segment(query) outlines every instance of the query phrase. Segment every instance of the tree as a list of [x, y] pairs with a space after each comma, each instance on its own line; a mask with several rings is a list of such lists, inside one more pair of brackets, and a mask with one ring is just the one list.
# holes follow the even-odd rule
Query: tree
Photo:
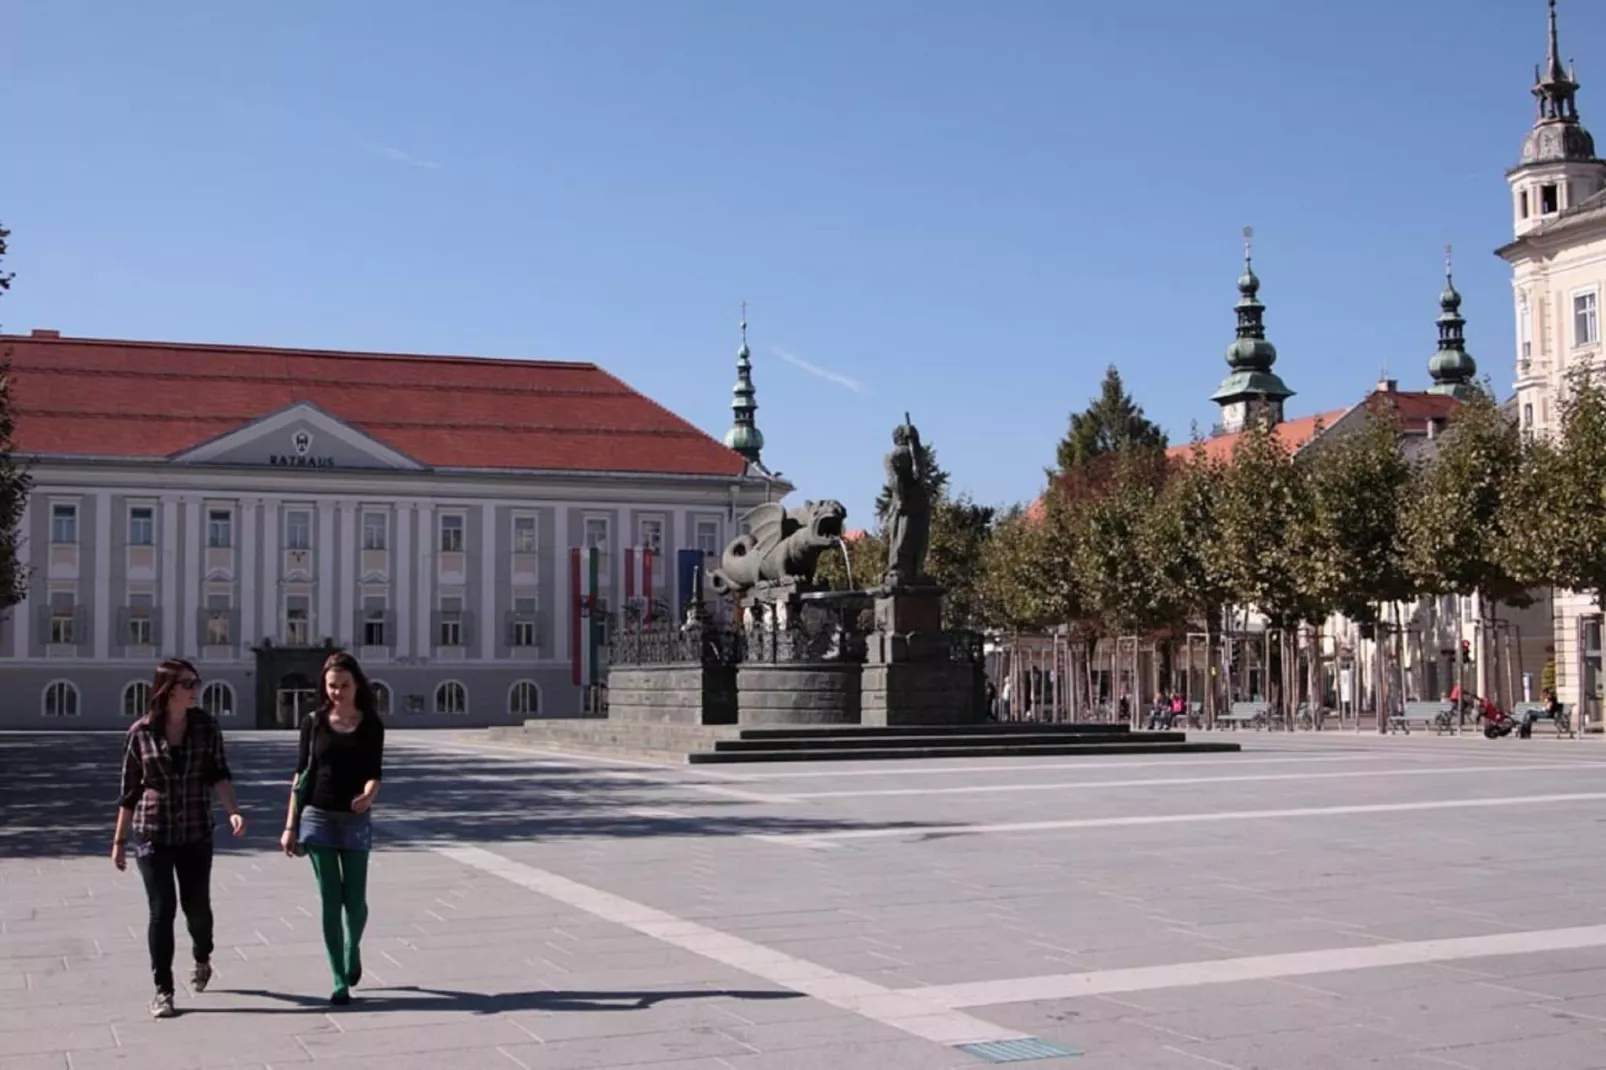
[[[1187, 460], [1173, 468], [1150, 516], [1137, 534], [1137, 549], [1152, 587], [1152, 596], [1162, 617], [1181, 623], [1203, 620], [1208, 652], [1217, 649], [1222, 614], [1234, 594], [1223, 562], [1218, 519], [1224, 477], [1223, 466], [1211, 459], [1202, 442], [1196, 441]], [[1205, 722], [1213, 728], [1216, 709], [1216, 687], [1205, 687]]]
[[1105, 634], [1145, 634], [1169, 623], [1164, 606], [1155, 599], [1155, 583], [1140, 548], [1144, 531], [1155, 520], [1156, 506], [1165, 473], [1165, 454], [1150, 450], [1118, 452], [1113, 476], [1100, 493], [1083, 504], [1080, 531], [1073, 553], [1073, 568], [1086, 612]]
[[926, 572], [947, 591], [944, 603], [944, 626], [951, 628], [976, 628], [983, 625], [985, 617], [980, 581], [985, 553], [993, 532], [995, 508], [976, 504], [966, 492], [955, 499], [942, 497], [934, 506]]
[[1111, 364], [1106, 371], [1099, 394], [1083, 412], [1070, 415], [1068, 432], [1058, 446], [1056, 474], [1062, 475], [1087, 468], [1098, 458], [1131, 450], [1165, 451], [1167, 440], [1165, 433], [1148, 419], [1126, 391], [1118, 370]]
[[[19, 550], [25, 535], [21, 526], [32, 481], [26, 464], [17, 458], [14, 437], [15, 428], [10, 353], [8, 348], [0, 357], [0, 610], [10, 609], [24, 600], [28, 593], [29, 571], [19, 563]], [[10, 232], [0, 225], [0, 265], [4, 262]], [[0, 297], [9, 291], [13, 276], [0, 269]]]
[[1592, 595], [1598, 607], [1606, 607], [1606, 464], [1606, 388], [1583, 366], [1568, 372], [1566, 391], [1560, 402], [1560, 430], [1553, 444], [1538, 440], [1527, 445], [1499, 527], [1504, 566], [1514, 574], [1512, 579], [1534, 586], [1549, 585]]
[[[935, 510], [937, 503], [945, 498], [951, 476], [938, 464], [934, 447], [922, 440], [918, 453], [920, 480], [927, 492]], [[893, 490], [890, 474], [874, 504], [877, 529], [884, 528]]]
[[877, 531], [860, 531], [848, 535], [844, 540], [847, 554], [851, 560], [851, 577], [842, 553], [828, 550], [819, 560], [816, 570], [816, 579], [834, 590], [862, 589], [879, 583], [887, 562], [887, 546], [885, 538]]
[[1304, 466], [1296, 463], [1289, 449], [1271, 427], [1258, 422], [1240, 436], [1223, 477], [1215, 525], [1226, 587], [1233, 592], [1232, 604], [1256, 608], [1280, 634], [1280, 699], [1285, 715], [1292, 713], [1293, 682], [1290, 629], [1309, 616], [1300, 547], [1306, 543], [1310, 504]]
[[1048, 559], [1051, 543], [1047, 530], [1051, 522], [1046, 509], [1035, 510], [1013, 506], [996, 519], [993, 530], [982, 551], [977, 593], [983, 618], [992, 626], [1007, 632], [1034, 631], [1064, 622], [1068, 595], [1064, 587], [1051, 581], [1053, 566]]
[[1421, 593], [1471, 595], [1477, 592], [1493, 602], [1520, 605], [1532, 604], [1528, 584], [1508, 566], [1512, 563], [1511, 547], [1501, 545], [1502, 518], [1510, 511], [1509, 497], [1520, 492], [1524, 450], [1520, 429], [1499, 410], [1490, 394], [1480, 391], [1457, 410], [1428, 462], [1421, 467], [1409, 491], [1400, 522], [1406, 570]]

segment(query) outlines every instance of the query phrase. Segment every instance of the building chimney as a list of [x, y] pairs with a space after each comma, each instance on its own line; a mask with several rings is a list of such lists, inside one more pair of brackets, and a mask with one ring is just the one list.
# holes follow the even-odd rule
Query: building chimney
[[1395, 393], [1397, 390], [1397, 381], [1391, 378], [1381, 378], [1376, 385], [1376, 392], [1385, 393]]
[[61, 335], [59, 330], [35, 328], [31, 332], [31, 337], [41, 339], [59, 339]]

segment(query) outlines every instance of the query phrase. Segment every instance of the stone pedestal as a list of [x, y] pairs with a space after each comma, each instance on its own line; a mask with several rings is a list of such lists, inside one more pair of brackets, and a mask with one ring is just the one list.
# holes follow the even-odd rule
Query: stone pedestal
[[828, 725], [857, 724], [860, 720], [861, 666], [846, 662], [801, 662], [797, 663], [742, 664], [736, 674], [737, 722], [743, 725]]
[[687, 663], [679, 664], [611, 668], [608, 676], [609, 696], [608, 718], [612, 721], [659, 724], [702, 725], [734, 724], [737, 720], [737, 668], [732, 665], [710, 665]]
[[942, 629], [942, 590], [934, 586], [877, 592], [874, 603], [875, 632], [867, 638], [866, 660], [861, 677], [861, 723], [868, 725], [946, 725], [970, 723], [978, 719], [977, 684], [980, 666], [966, 660], [956, 660], [952, 637]]

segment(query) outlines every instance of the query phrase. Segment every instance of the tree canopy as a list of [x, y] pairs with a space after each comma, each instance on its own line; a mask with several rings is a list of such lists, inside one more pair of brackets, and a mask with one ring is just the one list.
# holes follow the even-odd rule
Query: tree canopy
[[[10, 352], [0, 353], [0, 609], [10, 609], [27, 597], [29, 573], [19, 562], [18, 550], [25, 535], [21, 527], [32, 482], [26, 466], [16, 455]], [[13, 276], [2, 269], [10, 231], [0, 225], [0, 297], [10, 290]]]
[[1149, 420], [1127, 392], [1116, 366], [1110, 365], [1107, 369], [1098, 394], [1084, 411], [1070, 415], [1068, 431], [1058, 446], [1055, 473], [1062, 476], [1077, 470], [1086, 469], [1098, 458], [1127, 451], [1145, 449], [1163, 451], [1167, 445], [1167, 436], [1158, 426]]
[[1215, 514], [1217, 546], [1225, 586], [1236, 604], [1251, 606], [1284, 627], [1307, 618], [1309, 603], [1300, 559], [1311, 506], [1304, 465], [1298, 463], [1275, 429], [1256, 422], [1239, 437], [1221, 483]]
[[1501, 520], [1509, 506], [1506, 499], [1520, 489], [1516, 478], [1522, 470], [1523, 447], [1520, 429], [1501, 412], [1488, 392], [1480, 392], [1460, 406], [1439, 438], [1433, 455], [1420, 467], [1409, 489], [1400, 520], [1405, 570], [1422, 593], [1471, 595], [1478, 592], [1498, 602], [1519, 605], [1528, 603], [1527, 585], [1507, 568], [1512, 554], [1500, 546]]

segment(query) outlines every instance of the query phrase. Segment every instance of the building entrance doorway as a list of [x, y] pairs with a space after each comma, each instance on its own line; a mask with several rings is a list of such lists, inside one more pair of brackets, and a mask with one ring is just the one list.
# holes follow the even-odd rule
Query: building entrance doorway
[[294, 729], [301, 724], [305, 716], [315, 711], [319, 700], [319, 691], [312, 680], [300, 673], [291, 673], [280, 679], [276, 692], [275, 717], [277, 728]]

